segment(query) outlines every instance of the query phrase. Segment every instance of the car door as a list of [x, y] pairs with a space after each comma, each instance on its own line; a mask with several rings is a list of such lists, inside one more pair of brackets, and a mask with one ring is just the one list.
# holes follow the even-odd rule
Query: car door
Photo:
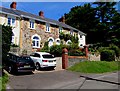
[[37, 62], [39, 62], [40, 65], [42, 61], [41, 62], [41, 58], [40, 54], [36, 53], [35, 53], [31, 55], [30, 56], [36, 65]]
[[34, 57], [36, 62], [39, 62], [40, 65], [42, 61], [41, 58], [40, 54], [36, 53], [35, 53]]

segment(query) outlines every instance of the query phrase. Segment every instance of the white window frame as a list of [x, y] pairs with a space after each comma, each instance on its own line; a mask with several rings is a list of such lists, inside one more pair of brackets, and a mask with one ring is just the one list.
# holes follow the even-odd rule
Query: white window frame
[[[54, 39], [53, 37], [49, 37], [48, 40], [48, 46], [50, 47], [54, 45]], [[53, 43], [51, 46], [49, 42], [50, 38], [51, 39], [53, 40], [52, 44]]]
[[50, 24], [46, 23], [46, 32], [50, 32]]
[[59, 33], [61, 33], [63, 29], [62, 27], [59, 27]]
[[80, 35], [81, 40], [83, 36], [84, 35]]
[[30, 29], [35, 29], [35, 20], [31, 20], [30, 19], [29, 24]]
[[[55, 41], [56, 43], [56, 45], [60, 45], [60, 40], [58, 37]], [[58, 40], [59, 42], [57, 42]]]
[[69, 44], [73, 42], [71, 40], [67, 40], [66, 45], [71, 45]]
[[[10, 16], [8, 16], [7, 19], [7, 24], [10, 26], [15, 27], [16, 23], [16, 17]], [[8, 17], [10, 20], [10, 24], [8, 24]], [[14, 23], [13, 21], [14, 19]]]
[[[32, 47], [35, 48], [40, 48], [40, 43], [41, 39], [39, 35], [36, 34], [32, 36]], [[38, 39], [33, 39], [34, 37], [38, 37], [40, 39], [36, 40]], [[33, 41], [35, 41], [35, 45], [33, 45]], [[38, 42], [38, 46], [37, 44]]]
[[73, 30], [70, 30], [70, 35], [73, 35]]

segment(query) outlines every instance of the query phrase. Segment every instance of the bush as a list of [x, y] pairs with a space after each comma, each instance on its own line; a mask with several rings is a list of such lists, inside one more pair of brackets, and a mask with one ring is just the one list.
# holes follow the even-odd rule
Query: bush
[[44, 47], [39, 51], [44, 52], [50, 52], [48, 45], [48, 42], [45, 42]]
[[115, 51], [116, 58], [117, 57], [119, 57], [120, 55], [120, 51], [119, 47], [113, 44], [111, 44], [110, 47], [110, 49]]
[[110, 50], [107, 49], [103, 50], [101, 52], [101, 61], [115, 61], [115, 54], [114, 50]]
[[77, 49], [75, 50], [70, 50], [68, 53], [69, 56], [85, 56], [85, 52], [80, 51], [82, 50]]
[[50, 53], [54, 55], [56, 57], [62, 56], [62, 53], [63, 45], [54, 45], [50, 47]]

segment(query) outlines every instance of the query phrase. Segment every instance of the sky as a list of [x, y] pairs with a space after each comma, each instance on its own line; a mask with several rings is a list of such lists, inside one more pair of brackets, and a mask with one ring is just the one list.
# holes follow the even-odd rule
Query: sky
[[[31, 13], [37, 15], [38, 15], [39, 11], [43, 11], [44, 13], [44, 17], [52, 19], [57, 20], [66, 13], [68, 13], [72, 7], [83, 5], [86, 3], [89, 3], [87, 2], [17, 2], [17, 10], [19, 10]], [[9, 7], [11, 3], [12, 2], [2, 2], [0, 6], [4, 7], [9, 8]]]

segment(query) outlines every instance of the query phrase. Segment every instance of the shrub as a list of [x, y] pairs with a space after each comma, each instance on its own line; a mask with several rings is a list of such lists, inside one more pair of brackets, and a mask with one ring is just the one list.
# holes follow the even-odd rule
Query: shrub
[[67, 50], [79, 49], [78, 44], [79, 43], [74, 43], [70, 44], [67, 48], [69, 49]]
[[45, 42], [44, 47], [39, 51], [44, 52], [50, 52], [48, 45], [48, 42]]
[[62, 55], [62, 51], [63, 45], [54, 45], [50, 47], [50, 53], [54, 55], [56, 57], [61, 56]]
[[73, 56], [85, 56], [85, 52], [80, 51], [82, 50], [77, 49], [75, 50], [70, 50], [68, 53], [68, 55]]
[[119, 47], [113, 44], [111, 44], [110, 47], [110, 49], [115, 51], [116, 58], [117, 57], [119, 57], [120, 55], [120, 51]]
[[103, 50], [101, 52], [101, 61], [115, 61], [115, 54], [114, 50], [110, 50], [107, 49]]

